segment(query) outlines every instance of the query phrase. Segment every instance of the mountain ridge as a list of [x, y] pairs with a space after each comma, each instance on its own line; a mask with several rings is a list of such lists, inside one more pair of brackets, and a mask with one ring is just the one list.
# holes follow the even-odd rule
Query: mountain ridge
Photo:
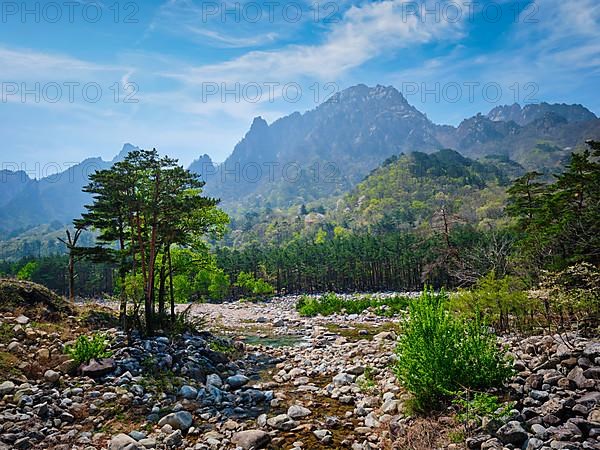
[[[223, 206], [229, 213], [240, 214], [259, 208], [275, 206], [288, 207], [343, 194], [349, 191], [388, 158], [404, 153], [419, 152], [429, 153], [448, 148], [474, 159], [495, 155], [521, 164], [525, 169], [552, 170], [560, 166], [571, 151], [583, 145], [586, 139], [600, 138], [600, 118], [581, 105], [552, 104], [497, 106], [488, 112], [464, 119], [457, 127], [436, 124], [414, 106], [394, 87], [378, 85], [371, 87], [361, 84], [339, 92], [315, 108], [302, 113], [295, 112], [268, 123], [260, 116], [253, 119], [249, 130], [240, 140], [224, 163], [216, 165], [206, 152], [188, 167], [206, 180], [205, 194], [223, 199]], [[89, 158], [59, 174], [37, 180], [17, 172], [4, 171], [0, 173], [5, 182], [0, 185], [0, 239], [5, 239], [27, 229], [53, 222], [68, 223], [80, 214], [89, 197], [80, 190], [87, 182], [87, 171], [107, 168], [137, 147], [127, 142], [110, 162], [99, 158]]]

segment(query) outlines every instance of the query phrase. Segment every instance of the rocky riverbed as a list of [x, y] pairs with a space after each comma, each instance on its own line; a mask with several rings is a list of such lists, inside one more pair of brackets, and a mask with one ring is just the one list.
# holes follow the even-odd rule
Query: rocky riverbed
[[403, 404], [407, 397], [398, 385], [392, 369], [397, 326], [402, 317], [382, 318], [370, 313], [310, 318], [299, 317], [294, 308], [296, 298], [288, 297], [265, 303], [193, 304], [191, 314], [206, 317], [209, 332], [169, 337], [162, 336], [128, 342], [127, 335], [115, 328], [107, 330], [112, 339], [113, 358], [102, 366], [91, 366], [85, 376], [70, 371], [70, 362], [63, 352], [64, 344], [82, 327], [80, 319], [69, 317], [71, 336], [48, 330], [26, 316], [5, 314], [0, 318], [5, 335], [0, 344], [0, 355], [8, 355], [19, 370], [5, 372], [0, 380], [0, 448], [13, 449], [193, 449], [197, 450], [266, 448], [281, 449], [432, 449], [436, 448], [511, 449], [600, 449], [600, 342], [571, 335], [505, 339], [514, 354], [516, 374], [505, 394], [515, 405], [504, 419], [467, 427], [457, 421], [452, 408], [427, 419], [410, 417]]

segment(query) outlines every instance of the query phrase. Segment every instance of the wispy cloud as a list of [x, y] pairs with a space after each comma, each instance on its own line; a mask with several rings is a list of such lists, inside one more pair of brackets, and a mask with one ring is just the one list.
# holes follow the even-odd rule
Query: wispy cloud
[[430, 42], [439, 39], [458, 39], [461, 35], [461, 24], [424, 22], [413, 16], [407, 16], [403, 13], [401, 0], [389, 0], [381, 2], [349, 7], [340, 22], [331, 26], [324, 36], [321, 43], [313, 45], [291, 45], [270, 51], [251, 51], [237, 58], [220, 63], [188, 68], [178, 72], [167, 72], [162, 74], [189, 84], [217, 81], [282, 80], [297, 80], [301, 78], [315, 78], [319, 80], [334, 80], [350, 70], [357, 67], [387, 51]]

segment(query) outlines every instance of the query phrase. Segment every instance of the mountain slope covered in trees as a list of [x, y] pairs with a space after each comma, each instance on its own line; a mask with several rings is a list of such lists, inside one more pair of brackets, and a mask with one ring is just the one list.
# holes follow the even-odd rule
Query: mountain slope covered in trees
[[217, 166], [204, 156], [194, 168], [208, 181], [207, 192], [222, 199], [224, 208], [232, 212], [242, 212], [258, 207], [287, 207], [345, 193], [386, 159], [395, 155], [417, 151], [429, 153], [445, 148], [450, 148], [475, 159], [494, 155], [513, 160], [527, 168], [551, 172], [562, 165], [574, 149], [583, 148], [586, 139], [600, 138], [600, 118], [581, 105], [553, 104], [498, 106], [486, 115], [480, 114], [462, 121], [458, 127], [435, 124], [409, 103], [394, 87], [357, 85], [340, 92], [316, 108], [303, 114], [295, 113], [269, 124], [260, 117], [255, 118], [250, 129], [225, 162]]
[[[388, 158], [413, 152], [431, 153], [447, 147], [473, 159], [493, 157], [496, 161], [514, 161], [526, 169], [550, 173], [562, 167], [572, 151], [583, 149], [586, 139], [600, 139], [600, 119], [581, 105], [550, 104], [528, 105], [522, 108], [518, 105], [496, 107], [486, 115], [478, 115], [465, 120], [457, 127], [435, 124], [413, 106], [394, 87], [357, 85], [340, 92], [316, 108], [302, 114], [297, 112], [269, 124], [260, 117], [255, 118], [250, 129], [223, 164], [215, 165], [206, 153], [189, 167], [207, 182], [205, 189], [207, 195], [222, 199], [222, 207], [232, 215], [236, 230], [253, 228], [264, 212], [284, 210], [286, 216], [305, 205], [314, 213], [307, 221], [319, 222], [324, 209], [330, 209], [368, 175]], [[80, 189], [88, 182], [88, 175], [94, 171], [108, 168], [137, 147], [127, 144], [111, 162], [92, 157], [61, 173], [40, 179], [32, 179], [24, 172], [0, 171], [0, 240], [11, 255], [33, 248], [50, 250], [56, 247], [46, 242], [56, 239], [42, 230], [57, 230], [79, 214], [91, 198]], [[28, 244], [38, 236], [42, 242], [32, 246]]]
[[428, 154], [417, 152], [392, 156], [375, 169], [349, 192], [318, 206], [319, 202], [292, 208], [269, 208], [233, 221], [228, 244], [235, 246], [244, 246], [261, 243], [284, 243], [303, 238], [321, 241], [341, 234], [369, 232], [375, 234], [430, 228], [442, 211], [455, 222], [481, 228], [505, 220], [503, 213], [507, 186], [525, 171], [520, 165], [507, 159], [488, 157], [480, 161], [465, 157], [453, 150], [445, 149]]

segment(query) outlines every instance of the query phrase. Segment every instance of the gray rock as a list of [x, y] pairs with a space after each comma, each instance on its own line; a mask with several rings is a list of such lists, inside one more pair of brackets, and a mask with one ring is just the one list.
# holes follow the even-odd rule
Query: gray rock
[[193, 387], [188, 385], [185, 385], [180, 388], [179, 395], [186, 399], [192, 400], [196, 398], [198, 394], [198, 390], [197, 389]]
[[141, 450], [144, 448], [138, 442], [131, 437], [125, 434], [118, 434], [112, 438], [108, 446], [108, 450]]
[[533, 437], [526, 442], [525, 446], [525, 450], [537, 450], [544, 446], [544, 441], [541, 441], [543, 440]]
[[542, 440], [546, 440], [548, 436], [548, 433], [545, 427], [539, 424], [532, 424], [531, 429], [532, 433], [538, 438]]
[[544, 402], [549, 399], [549, 393], [545, 391], [537, 390], [531, 390], [529, 394], [532, 398], [539, 401]]
[[484, 442], [481, 446], [481, 450], [498, 450], [503, 449], [503, 444], [497, 439], [495, 437]]
[[293, 419], [297, 419], [305, 417], [311, 414], [311, 410], [302, 406], [298, 405], [291, 405], [287, 411], [287, 415]]
[[586, 379], [583, 373], [583, 369], [580, 367], [576, 367], [571, 370], [567, 376], [568, 379], [574, 381], [578, 388], [582, 388], [584, 387], [586, 383]]
[[496, 434], [498, 438], [505, 444], [521, 445], [528, 437], [527, 433], [518, 421], [510, 421], [499, 429]]
[[156, 446], [156, 440], [152, 438], [144, 438], [146, 439], [141, 439], [138, 443], [142, 445], [146, 448], [155, 448]]
[[314, 436], [320, 441], [325, 444], [330, 443], [332, 440], [332, 434], [329, 430], [325, 429], [321, 429], [313, 431]]
[[237, 374], [227, 378], [226, 382], [231, 388], [236, 389], [243, 386], [248, 383], [249, 379], [249, 378], [241, 374]]
[[591, 342], [586, 345], [583, 352], [583, 355], [593, 360], [596, 357], [600, 356], [600, 342]]
[[180, 446], [183, 441], [181, 430], [178, 429], [170, 434], [169, 435], [165, 440], [165, 444], [169, 447], [174, 448]]
[[379, 426], [380, 424], [379, 422], [373, 413], [373, 411], [366, 416], [364, 420], [365, 426], [371, 428], [375, 428]]
[[333, 379], [334, 386], [335, 385], [340, 386], [350, 384], [355, 381], [355, 376], [344, 372], [337, 374]]
[[365, 367], [360, 365], [356, 365], [346, 369], [346, 372], [352, 375], [360, 375], [364, 373], [365, 369]]
[[160, 419], [158, 425], [161, 427], [165, 425], [170, 425], [173, 429], [177, 430], [186, 431], [191, 427], [193, 419], [191, 414], [186, 411], [180, 411], [173, 413], [169, 414]]
[[146, 433], [141, 432], [137, 431], [133, 431], [129, 433], [129, 436], [133, 438], [133, 439], [137, 441], [141, 441], [142, 439], [146, 438]]
[[381, 411], [385, 414], [395, 414], [399, 409], [400, 404], [401, 404], [399, 400], [392, 399], [388, 399], [390, 400], [385, 401], [381, 407]]
[[44, 379], [48, 382], [52, 383], [56, 383], [60, 378], [60, 373], [57, 372], [53, 370], [47, 370], [44, 374]]
[[594, 391], [590, 391], [592, 392], [588, 392], [582, 396], [577, 400], [576, 401], [577, 404], [580, 404], [588, 408], [592, 408], [597, 405], [600, 404], [600, 392]]
[[92, 378], [97, 378], [112, 372], [116, 367], [115, 360], [111, 358], [105, 358], [97, 360], [92, 360], [87, 364], [82, 364], [79, 368], [79, 373], [84, 376], [88, 376]]
[[31, 443], [29, 437], [24, 437], [16, 440], [13, 445], [15, 449], [21, 450], [28, 449], [31, 447]]
[[285, 431], [289, 431], [297, 426], [297, 422], [295, 421], [286, 414], [280, 414], [280, 415], [267, 419], [267, 423], [270, 427]]
[[14, 341], [10, 343], [7, 348], [10, 353], [21, 353], [23, 349], [20, 343], [15, 341]]
[[1, 384], [0, 385], [0, 397], [4, 396], [5, 395], [10, 394], [14, 391], [15, 387], [14, 383], [10, 381], [6, 381]]
[[25, 325], [29, 323], [30, 321], [30, 320], [27, 316], [21, 315], [14, 320], [19, 324], [21, 325]]
[[254, 449], [261, 449], [266, 447], [270, 443], [271, 439], [270, 435], [264, 431], [255, 429], [251, 430], [247, 430], [235, 433], [231, 439], [232, 443], [239, 447], [241, 447], [245, 450]]
[[206, 379], [206, 385], [210, 385], [215, 386], [219, 388], [221, 388], [223, 383], [219, 375], [217, 374], [209, 374]]

